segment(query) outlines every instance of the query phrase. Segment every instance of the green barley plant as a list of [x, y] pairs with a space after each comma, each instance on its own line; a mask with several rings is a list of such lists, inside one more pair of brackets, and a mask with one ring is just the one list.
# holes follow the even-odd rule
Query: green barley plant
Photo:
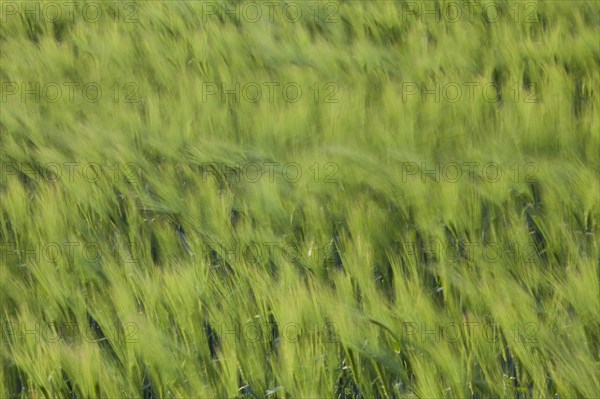
[[594, 0], [370, 1], [344, 0], [320, 1], [2, 1], [0, 17], [0, 255], [0, 397], [15, 398], [595, 398], [600, 390], [599, 243], [600, 213], [600, 4]]

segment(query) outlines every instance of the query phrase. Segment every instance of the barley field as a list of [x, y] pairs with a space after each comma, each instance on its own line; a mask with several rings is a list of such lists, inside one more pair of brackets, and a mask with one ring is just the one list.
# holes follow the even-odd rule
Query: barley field
[[572, 0], [304, 1], [0, 1], [0, 322], [0, 398], [597, 398], [600, 391], [600, 2]]

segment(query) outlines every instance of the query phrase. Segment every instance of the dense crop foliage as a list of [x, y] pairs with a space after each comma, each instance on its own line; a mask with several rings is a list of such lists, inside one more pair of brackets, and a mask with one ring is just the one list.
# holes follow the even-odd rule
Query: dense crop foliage
[[12, 397], [96, 397], [463, 398], [596, 397], [600, 390], [599, 247], [600, 209], [600, 4], [596, 1], [397, 1], [267, 2], [137, 1], [125, 2], [2, 2], [0, 41], [2, 99], [0, 126], [0, 319], [0, 395]]

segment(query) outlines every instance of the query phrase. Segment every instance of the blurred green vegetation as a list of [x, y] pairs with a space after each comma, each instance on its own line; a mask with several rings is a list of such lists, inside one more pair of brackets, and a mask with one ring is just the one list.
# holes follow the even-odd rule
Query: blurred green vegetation
[[[395, 398], [595, 397], [600, 390], [599, 363], [600, 85], [600, 7], [597, 1], [502, 1], [488, 2], [337, 1], [272, 3], [179, 1], [76, 2], [71, 10], [59, 2], [2, 2], [0, 33], [1, 58], [0, 181], [0, 301], [2, 322], [0, 392], [9, 397], [165, 397]], [[449, 13], [452, 6], [462, 10], [461, 17]]]

